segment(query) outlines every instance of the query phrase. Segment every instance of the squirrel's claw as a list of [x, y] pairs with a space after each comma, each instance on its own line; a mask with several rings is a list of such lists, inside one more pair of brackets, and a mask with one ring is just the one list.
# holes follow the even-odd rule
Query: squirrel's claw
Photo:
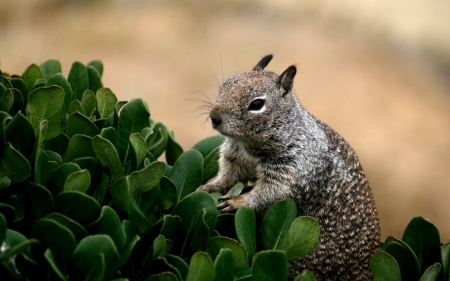
[[219, 186], [211, 184], [206, 184], [197, 188], [196, 191], [204, 191], [209, 193], [216, 192], [220, 192], [221, 190], [221, 188]]
[[221, 201], [225, 201], [223, 202], [218, 205], [217, 204], [217, 208], [221, 213], [234, 212], [240, 207], [243, 206], [249, 206], [244, 197], [245, 196], [239, 195], [226, 195], [221, 197], [217, 200]]

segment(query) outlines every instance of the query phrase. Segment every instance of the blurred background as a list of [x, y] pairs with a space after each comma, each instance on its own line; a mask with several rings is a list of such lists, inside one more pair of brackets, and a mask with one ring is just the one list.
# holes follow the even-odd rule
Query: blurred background
[[20, 74], [32, 63], [39, 64], [50, 58], [59, 59], [63, 66], [63, 74], [67, 76], [73, 61], [88, 62], [95, 59], [101, 59], [105, 66], [103, 81], [122, 100], [142, 97], [148, 102], [153, 119], [165, 123], [186, 150], [201, 139], [214, 134], [205, 115], [192, 114], [192, 110], [201, 104], [192, 99], [214, 99], [221, 82], [231, 75], [251, 69], [263, 55], [274, 53], [274, 59], [266, 69], [279, 73], [294, 63], [298, 67], [295, 88], [300, 101], [309, 111], [339, 132], [356, 150], [373, 190], [381, 219], [383, 240], [390, 235], [401, 237], [407, 224], [413, 216], [422, 215], [439, 227], [443, 243], [450, 239], [450, 48], [450, 1], [443, 0], [354, 1], [350, 0], [206, 1], [155, 1], [3, 0], [0, 4], [0, 55], [1, 69], [12, 74]]

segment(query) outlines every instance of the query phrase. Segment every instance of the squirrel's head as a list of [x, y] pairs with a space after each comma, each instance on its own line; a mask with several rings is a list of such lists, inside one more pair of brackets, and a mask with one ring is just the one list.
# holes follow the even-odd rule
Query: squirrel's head
[[271, 135], [275, 134], [283, 124], [286, 124], [290, 120], [286, 120], [289, 115], [295, 114], [293, 109], [299, 106], [298, 102], [293, 91], [293, 83], [296, 72], [296, 66], [290, 66], [280, 75], [264, 70], [273, 57], [272, 55], [267, 55], [261, 59], [252, 71], [244, 72], [229, 78], [221, 85], [217, 98], [210, 112], [210, 116], [212, 127], [217, 130], [223, 135], [242, 140], [257, 141], [262, 141]]

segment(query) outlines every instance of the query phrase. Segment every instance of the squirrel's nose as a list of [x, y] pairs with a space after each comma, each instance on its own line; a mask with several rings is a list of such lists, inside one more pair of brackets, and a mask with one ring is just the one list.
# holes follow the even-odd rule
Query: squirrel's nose
[[213, 108], [210, 113], [210, 116], [213, 129], [214, 128], [218, 127], [222, 122], [222, 120], [221, 116], [219, 112], [216, 108]]

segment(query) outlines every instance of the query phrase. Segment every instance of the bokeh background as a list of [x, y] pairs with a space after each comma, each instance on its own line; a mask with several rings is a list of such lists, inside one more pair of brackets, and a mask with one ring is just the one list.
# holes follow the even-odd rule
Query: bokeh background
[[148, 103], [154, 120], [161, 121], [174, 131], [179, 142], [186, 150], [202, 138], [216, 134], [206, 122], [207, 115], [197, 115], [191, 111], [201, 104], [191, 100], [215, 98], [219, 84], [229, 76], [251, 68], [264, 55], [271, 53], [276, 57], [266, 69], [280, 73], [291, 64], [296, 64], [298, 68], [295, 84], [296, 93], [304, 106], [317, 117], [329, 124], [349, 141], [358, 154], [372, 187], [381, 219], [383, 239], [390, 235], [401, 237], [409, 219], [421, 214], [440, 228], [442, 242], [450, 238], [450, 33], [450, 2], [446, 0], [404, 0], [354, 1], [350, 0], [204, 1], [62, 0], [0, 0], [0, 58], [2, 70], [20, 75], [31, 63], [39, 64], [52, 57], [63, 63], [63, 74], [67, 75], [73, 61], [87, 62], [101, 58], [105, 66], [103, 81], [122, 101], [142, 96]]

